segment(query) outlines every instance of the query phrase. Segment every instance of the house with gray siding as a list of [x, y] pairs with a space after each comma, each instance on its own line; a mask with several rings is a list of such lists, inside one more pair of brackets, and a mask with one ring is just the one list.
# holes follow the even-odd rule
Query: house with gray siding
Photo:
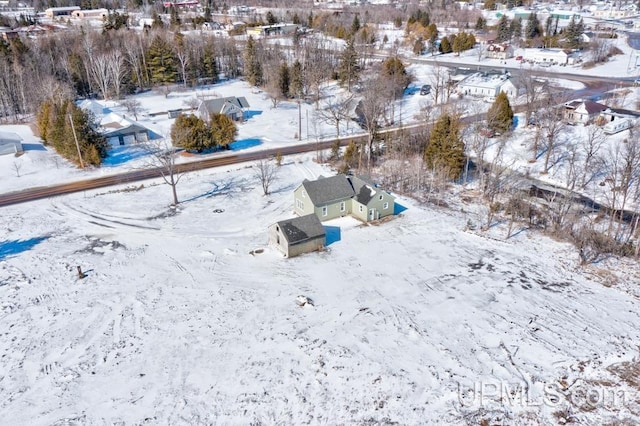
[[305, 180], [294, 191], [294, 211], [301, 216], [314, 213], [322, 221], [330, 220], [336, 218], [351, 215], [364, 222], [374, 221], [386, 216], [393, 215], [395, 199], [392, 195], [362, 178], [340, 174], [332, 177], [321, 177], [314, 181]]
[[219, 98], [204, 100], [200, 102], [197, 111], [198, 116], [207, 122], [212, 114], [221, 114], [226, 115], [234, 121], [240, 121], [244, 119], [244, 113], [250, 106], [245, 97], [227, 97], [223, 98]]
[[282, 251], [285, 257], [294, 257], [301, 254], [320, 250], [325, 246], [326, 240], [326, 232], [319, 219], [314, 213], [277, 222], [269, 227], [269, 243]]

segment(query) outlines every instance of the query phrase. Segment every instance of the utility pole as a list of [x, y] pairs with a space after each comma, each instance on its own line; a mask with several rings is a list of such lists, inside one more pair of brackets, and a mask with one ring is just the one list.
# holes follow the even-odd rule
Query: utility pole
[[301, 102], [299, 98], [298, 101], [298, 111], [299, 115], [298, 132], [298, 140], [301, 141], [301, 130], [302, 126], [301, 119]]
[[82, 168], [84, 169], [84, 165], [80, 148], [79, 144], [75, 130], [73, 119], [71, 114], [69, 114], [69, 120], [71, 125], [78, 154], [81, 167]]

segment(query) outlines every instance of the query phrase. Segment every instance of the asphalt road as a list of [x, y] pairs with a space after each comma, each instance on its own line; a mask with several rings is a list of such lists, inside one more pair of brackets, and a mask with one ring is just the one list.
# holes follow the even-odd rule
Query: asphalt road
[[[24, 190], [0, 194], [0, 207], [77, 192], [162, 177], [168, 170], [163, 167], [158, 167], [137, 170], [119, 174], [84, 180], [63, 184], [31, 188]], [[211, 158], [185, 163], [175, 164], [175, 173], [179, 174], [194, 171], [245, 162], [254, 161], [274, 156], [279, 153], [284, 156], [315, 151], [321, 149], [330, 149], [336, 139], [317, 143], [313, 142], [308, 142], [280, 148], [276, 148], [241, 154], [224, 154]], [[347, 145], [351, 140], [358, 141], [367, 137], [365, 135], [359, 135], [339, 139], [342, 145]], [[384, 132], [398, 131], [396, 129], [389, 129]]]
[[[24, 190], [0, 194], [0, 207], [77, 192], [162, 177], [166, 173], [166, 169], [158, 167], [138, 170], [119, 174], [55, 185], [31, 188]], [[273, 156], [279, 153], [284, 156], [328, 149], [335, 143], [336, 139], [320, 142], [307, 142], [280, 148], [276, 148], [241, 154], [224, 154], [210, 158], [176, 165], [175, 173], [183, 173], [239, 163], [254, 161]], [[583, 82], [587, 87], [573, 94], [577, 96], [586, 97], [590, 94], [596, 95], [620, 86], [621, 82], [629, 85], [633, 82], [617, 78], [581, 76], [564, 73], [547, 72], [536, 69], [536, 74], [541, 76], [566, 79]], [[416, 124], [397, 128], [391, 128], [380, 131], [380, 134], [402, 131], [409, 131], [420, 128], [425, 124]], [[346, 145], [352, 140], [357, 141], [367, 138], [366, 134], [338, 138], [342, 146]], [[433, 61], [417, 58], [404, 58], [408, 61], [418, 63], [432, 63]], [[449, 67], [460, 67], [459, 63], [455, 62], [437, 61], [441, 65]], [[504, 67], [513, 74], [518, 72], [518, 68]], [[463, 121], [467, 123], [473, 122], [475, 117], [465, 117]], [[494, 67], [475, 66], [481, 70], [496, 69]], [[514, 109], [520, 110], [521, 106]]]

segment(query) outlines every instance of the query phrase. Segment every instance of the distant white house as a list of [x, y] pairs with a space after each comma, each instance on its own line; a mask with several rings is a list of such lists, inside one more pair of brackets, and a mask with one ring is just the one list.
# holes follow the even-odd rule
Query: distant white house
[[203, 100], [198, 107], [197, 111], [197, 115], [204, 120], [209, 120], [211, 114], [223, 114], [236, 121], [243, 120], [245, 111], [250, 107], [245, 97], [226, 97], [224, 98], [219, 98]]
[[541, 63], [551, 63], [571, 65], [577, 62], [578, 56], [576, 53], [569, 50], [558, 49], [532, 48], [526, 48], [523, 53], [523, 60], [528, 62], [540, 64]]
[[458, 90], [461, 94], [477, 97], [495, 97], [501, 92], [505, 92], [508, 97], [513, 100], [517, 97], [519, 93], [517, 88], [507, 74], [487, 74], [480, 72], [470, 75], [462, 80], [458, 85]]
[[581, 124], [585, 125], [590, 123], [599, 117], [604, 111], [608, 109], [606, 105], [595, 102], [596, 101], [578, 99], [564, 103], [564, 121], [570, 124]]
[[267, 37], [269, 36], [290, 34], [294, 32], [298, 29], [298, 25], [295, 24], [279, 23], [277, 24], [260, 26], [252, 27], [247, 27], [246, 32], [247, 36], [251, 36], [255, 38]]
[[487, 46], [485, 54], [487, 58], [499, 59], [503, 60], [514, 57], [514, 51], [512, 46], [507, 43], [491, 43]]
[[72, 18], [79, 19], [95, 19], [102, 20], [109, 16], [109, 12], [107, 9], [104, 8], [100, 9], [76, 10], [71, 13]]
[[152, 132], [147, 128], [137, 122], [115, 113], [98, 102], [94, 100], [83, 100], [77, 104], [82, 109], [92, 114], [98, 127], [98, 131], [104, 136], [111, 147], [147, 142], [152, 137]]
[[75, 11], [81, 10], [80, 6], [70, 6], [66, 7], [55, 7], [49, 8], [45, 10], [45, 17], [52, 19], [56, 17], [65, 16], [69, 16]]
[[10, 132], [0, 132], [0, 155], [17, 154], [23, 152], [22, 139], [16, 133]]

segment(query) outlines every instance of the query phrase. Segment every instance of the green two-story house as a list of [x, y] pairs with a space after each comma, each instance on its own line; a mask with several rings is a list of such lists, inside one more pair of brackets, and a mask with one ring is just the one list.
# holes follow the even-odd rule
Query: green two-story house
[[351, 215], [364, 222], [370, 222], [393, 214], [394, 210], [395, 197], [370, 182], [358, 177], [341, 174], [331, 177], [321, 177], [314, 181], [305, 180], [294, 190], [294, 208], [296, 213], [301, 216], [313, 213], [322, 221], [330, 220], [336, 218]]

